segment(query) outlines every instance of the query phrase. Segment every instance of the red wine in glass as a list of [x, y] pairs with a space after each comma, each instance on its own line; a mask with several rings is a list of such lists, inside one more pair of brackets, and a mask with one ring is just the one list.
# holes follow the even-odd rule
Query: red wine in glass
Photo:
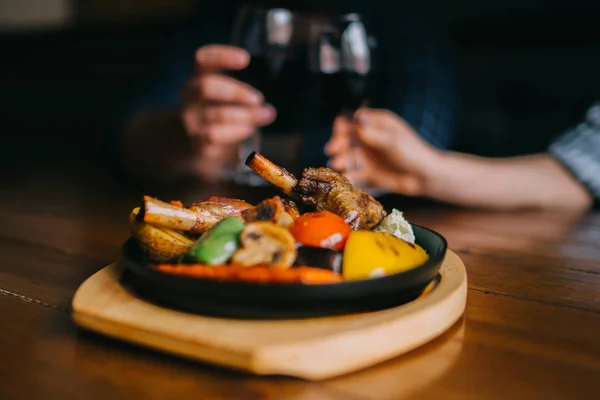
[[366, 104], [370, 95], [370, 81], [372, 74], [372, 57], [374, 49], [373, 40], [360, 16], [356, 14], [346, 14], [331, 20], [323, 21], [313, 27], [310, 39], [309, 68], [313, 77], [320, 86], [326, 108], [335, 115], [343, 114], [351, 116], [357, 109]]
[[343, 70], [335, 73], [322, 75], [319, 79], [326, 90], [323, 93], [326, 106], [331, 113], [335, 115], [343, 115], [352, 120], [354, 112], [362, 106], [366, 105], [367, 99], [368, 81], [369, 77], [355, 72]]
[[[374, 53], [376, 48], [375, 41], [360, 15], [352, 13], [343, 15], [328, 21], [322, 22], [313, 27], [310, 38], [309, 68], [314, 79], [320, 85], [325, 107], [331, 116], [343, 115], [352, 121], [355, 111], [364, 106], [368, 105], [372, 87], [371, 82], [373, 70]], [[356, 150], [360, 145], [352, 134], [352, 154], [356, 155], [353, 162], [347, 166], [346, 171], [362, 168]]]
[[[289, 108], [290, 95], [288, 82], [294, 78], [293, 62], [296, 55], [295, 51], [296, 15], [291, 9], [257, 6], [249, 6], [241, 9], [234, 24], [231, 40], [232, 45], [245, 49], [250, 55], [250, 63], [245, 69], [237, 71], [231, 71], [230, 75], [239, 80], [259, 90], [263, 95], [266, 102], [272, 104], [278, 111], [278, 120], [287, 118], [286, 112]], [[239, 156], [240, 163], [233, 172], [234, 178], [240, 183], [259, 184], [264, 183], [243, 163], [249, 153], [260, 150], [261, 132], [257, 130], [251, 139], [242, 144]]]

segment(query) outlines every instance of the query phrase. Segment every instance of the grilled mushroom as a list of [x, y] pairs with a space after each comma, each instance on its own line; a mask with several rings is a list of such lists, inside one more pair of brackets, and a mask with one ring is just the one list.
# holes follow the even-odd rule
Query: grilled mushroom
[[263, 265], [275, 267], [289, 267], [293, 265], [297, 254], [295, 246], [295, 240], [289, 230], [279, 225], [269, 222], [260, 221], [248, 224], [241, 233], [240, 238], [243, 247], [234, 254], [231, 260], [232, 264], [248, 266], [259, 265]]

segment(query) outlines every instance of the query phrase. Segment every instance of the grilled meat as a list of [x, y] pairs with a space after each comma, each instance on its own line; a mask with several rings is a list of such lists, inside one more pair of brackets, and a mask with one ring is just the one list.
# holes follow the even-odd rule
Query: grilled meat
[[247, 159], [246, 164], [266, 180], [294, 198], [298, 198], [305, 204], [313, 207], [319, 211], [329, 211], [341, 216], [354, 230], [363, 229], [370, 229], [377, 225], [387, 214], [382, 205], [367, 193], [353, 186], [347, 178], [337, 172], [327, 168], [308, 168], [304, 170], [300, 181], [284, 169], [274, 164], [259, 153], [253, 152]]
[[193, 204], [188, 208], [183, 207], [179, 202], [168, 203], [148, 196], [144, 196], [144, 204], [140, 215], [144, 222], [155, 225], [167, 228], [191, 233], [199, 235], [203, 233], [207, 230], [226, 217], [237, 217], [242, 220], [242, 213], [246, 210], [254, 208], [252, 205], [242, 200], [229, 198], [211, 197], [205, 201]]
[[298, 218], [300, 217], [301, 213], [299, 209], [297, 204], [292, 200], [285, 198], [281, 199], [281, 200], [284, 206], [285, 211], [289, 214], [294, 221]]
[[247, 222], [268, 221], [287, 227], [292, 224], [295, 219], [298, 218], [299, 214], [298, 210], [294, 206], [293, 202], [288, 201], [284, 202], [279, 196], [275, 196], [275, 197], [264, 200], [255, 207], [244, 210], [242, 214], [243, 219]]
[[274, 164], [267, 158], [256, 152], [252, 152], [248, 157], [246, 161], [246, 165], [255, 171], [261, 177], [281, 190], [286, 194], [294, 198], [298, 197], [294, 194], [294, 189], [298, 183], [296, 177], [285, 169]]
[[376, 226], [387, 214], [382, 205], [367, 193], [353, 186], [347, 178], [337, 172], [327, 168], [308, 168], [303, 171], [302, 178], [294, 190], [300, 197], [303, 203], [314, 207], [319, 211], [329, 211], [341, 216], [354, 230], [361, 229], [370, 229]]

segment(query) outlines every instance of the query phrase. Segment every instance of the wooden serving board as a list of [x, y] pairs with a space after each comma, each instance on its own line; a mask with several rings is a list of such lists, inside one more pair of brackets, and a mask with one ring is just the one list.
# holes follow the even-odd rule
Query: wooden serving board
[[405, 353], [430, 341], [451, 327], [462, 315], [466, 306], [467, 280], [464, 264], [454, 252], [448, 251], [440, 270], [441, 280], [433, 290], [410, 303], [391, 309], [369, 313], [301, 320], [242, 320], [208, 317], [167, 309], [135, 297], [120, 284], [121, 266], [113, 264], [99, 271], [83, 283], [75, 294], [72, 304], [74, 321], [80, 327], [115, 338], [181, 356], [262, 375], [288, 375], [310, 380], [321, 380], [362, 369]]

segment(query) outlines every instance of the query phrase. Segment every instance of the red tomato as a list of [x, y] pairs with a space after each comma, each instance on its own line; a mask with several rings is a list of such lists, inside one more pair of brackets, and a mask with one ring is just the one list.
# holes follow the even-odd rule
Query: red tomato
[[329, 211], [322, 211], [303, 214], [291, 226], [290, 230], [296, 241], [304, 245], [313, 247], [330, 248], [338, 250], [342, 250], [352, 229], [349, 224], [345, 222], [343, 218]]

